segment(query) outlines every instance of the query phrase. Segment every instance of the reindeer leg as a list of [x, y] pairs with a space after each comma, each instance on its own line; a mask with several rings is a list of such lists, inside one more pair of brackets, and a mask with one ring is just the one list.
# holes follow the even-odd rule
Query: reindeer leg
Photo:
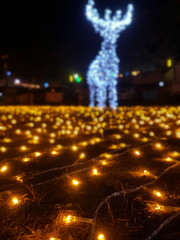
[[97, 104], [99, 108], [103, 108], [107, 105], [105, 104], [106, 98], [106, 90], [104, 86], [102, 86], [98, 88], [97, 91], [97, 103], [99, 104]]
[[90, 93], [90, 105], [88, 106], [93, 107], [95, 106], [95, 87], [90, 85], [89, 87]]
[[116, 85], [115, 84], [111, 84], [109, 87], [109, 106], [113, 108], [117, 108], [118, 104], [118, 100], [117, 93]]

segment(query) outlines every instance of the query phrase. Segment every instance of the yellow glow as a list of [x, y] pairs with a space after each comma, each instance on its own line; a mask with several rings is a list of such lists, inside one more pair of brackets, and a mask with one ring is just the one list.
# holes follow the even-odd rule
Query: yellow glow
[[13, 198], [12, 199], [12, 204], [17, 205], [19, 202], [19, 200], [15, 197]]
[[23, 162], [27, 162], [31, 160], [28, 158], [23, 158], [22, 160]]
[[140, 156], [141, 154], [142, 153], [138, 150], [135, 150], [134, 153], [135, 155]]
[[3, 166], [0, 170], [2, 172], [8, 171], [7, 170], [7, 166]]
[[99, 234], [101, 235], [98, 235], [97, 239], [100, 240], [106, 240], [105, 237], [105, 235], [103, 234]]
[[25, 146], [21, 146], [20, 149], [22, 151], [26, 151], [27, 149], [27, 147]]
[[149, 139], [145, 137], [143, 138], [142, 139], [143, 142], [147, 142], [148, 140]]
[[158, 197], [162, 197], [162, 195], [158, 190], [157, 192], [156, 190], [152, 193]]
[[100, 158], [104, 158], [108, 159], [112, 157], [112, 155], [108, 153], [104, 153], [100, 155]]
[[144, 170], [143, 174], [144, 172], [144, 175], [150, 175], [150, 172], [146, 170]]
[[180, 129], [176, 130], [176, 134], [175, 132], [177, 138], [180, 138]]
[[107, 165], [107, 162], [106, 161], [102, 161], [102, 165]]
[[152, 137], [156, 136], [155, 135], [155, 133], [151, 131], [150, 133], [149, 131], [149, 135]]
[[7, 148], [3, 146], [0, 148], [1, 152], [5, 153], [7, 149], [5, 149]]
[[58, 144], [56, 147], [57, 150], [60, 150], [64, 147], [62, 145]]
[[18, 135], [19, 134], [21, 134], [21, 130], [20, 129], [16, 129], [15, 133]]
[[55, 140], [53, 139], [49, 139], [49, 143], [52, 144], [56, 143], [55, 142]]
[[75, 145], [73, 145], [71, 149], [74, 151], [77, 151], [78, 149], [79, 148]]
[[155, 146], [155, 148], [161, 150], [163, 148], [161, 143], [156, 143]]
[[114, 134], [114, 136], [113, 134], [114, 138], [118, 140], [121, 139], [121, 135], [119, 134]]
[[74, 80], [74, 79], [73, 75], [70, 75], [69, 77], [69, 81], [71, 84]]
[[172, 59], [167, 59], [167, 67], [170, 68], [172, 67]]
[[169, 154], [173, 157], [179, 157], [180, 155], [180, 153], [176, 151], [173, 152]]
[[80, 159], [84, 159], [86, 156], [86, 154], [85, 153], [81, 153], [79, 156]]
[[98, 175], [98, 170], [97, 169], [93, 169], [92, 174], [94, 175]]
[[164, 206], [157, 204], [156, 204], [154, 208], [156, 209], [154, 210], [164, 210]]
[[135, 137], [133, 138], [139, 138], [140, 136], [140, 134], [139, 133], [135, 133], [133, 136]]
[[66, 216], [63, 218], [64, 222], [68, 224], [76, 221], [76, 217], [74, 216], [69, 215], [67, 216]]
[[42, 154], [39, 152], [36, 152], [34, 155], [36, 156], [34, 157], [38, 157]]
[[165, 158], [165, 162], [166, 161], [170, 162], [173, 161], [173, 159], [169, 157]]
[[29, 136], [30, 134], [31, 136], [31, 132], [28, 130], [24, 132], [26, 133], [25, 134]]
[[82, 146], [87, 146], [89, 144], [85, 141], [78, 144]]
[[73, 178], [72, 183], [74, 186], [78, 186], [79, 185], [79, 181], [74, 179]]
[[52, 151], [51, 154], [53, 155], [57, 155], [59, 153], [55, 151]]
[[120, 143], [119, 147], [120, 145], [120, 148], [125, 148], [126, 146], [126, 144], [124, 143]]
[[4, 137], [3, 142], [8, 143], [12, 142], [13, 141], [9, 138], [5, 138]]
[[23, 181], [21, 177], [19, 175], [18, 177], [17, 175], [16, 180], [22, 183]]
[[153, 204], [149, 203], [146, 205], [149, 207], [149, 211], [154, 212], [162, 212], [160, 211], [164, 212], [165, 210], [165, 206], [161, 205], [160, 205], [157, 203], [151, 203]]
[[50, 138], [55, 138], [56, 136], [56, 134], [54, 133], [50, 133]]
[[39, 136], [34, 136], [33, 139], [35, 140], [39, 140]]

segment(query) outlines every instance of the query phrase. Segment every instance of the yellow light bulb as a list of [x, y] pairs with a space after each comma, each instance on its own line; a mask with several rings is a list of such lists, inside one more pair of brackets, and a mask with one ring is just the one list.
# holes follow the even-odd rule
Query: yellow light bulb
[[171, 162], [173, 159], [169, 157], [165, 158], [166, 161]]
[[156, 191], [153, 192], [154, 194], [155, 195], [158, 197], [162, 197], [162, 194], [158, 191], [154, 190]]
[[99, 234], [101, 235], [98, 235], [97, 239], [100, 240], [105, 240], [105, 238], [104, 234]]
[[19, 201], [18, 199], [14, 197], [13, 199], [12, 197], [12, 202], [15, 206], [16, 205], [20, 202]]
[[6, 147], [3, 146], [0, 148], [1, 152], [5, 153], [6, 151]]
[[161, 143], [156, 143], [155, 145], [156, 149], [160, 149], [159, 150], [163, 148]]
[[25, 146], [21, 146], [20, 149], [22, 151], [26, 151], [27, 149], [27, 147]]
[[22, 160], [23, 162], [27, 162], [31, 160], [28, 158], [23, 158]]
[[98, 175], [98, 173], [97, 169], [93, 169], [92, 175], [93, 174], [94, 175]]
[[139, 150], [135, 150], [134, 154], [138, 156], [142, 155], [141, 154]]
[[34, 136], [33, 139], [35, 140], [39, 140], [39, 137], [38, 136]]
[[84, 159], [86, 156], [86, 154], [85, 153], [81, 153], [79, 157], [80, 159]]
[[63, 219], [66, 224], [67, 222], [67, 224], [75, 221], [75, 217], [73, 217], [70, 215], [67, 216], [66, 215]]
[[72, 148], [73, 151], [77, 151], [78, 149], [79, 148], [75, 145], [73, 145]]
[[16, 180], [22, 183], [23, 181], [21, 177], [19, 175], [18, 177], [17, 175]]
[[154, 208], [156, 209], [154, 210], [164, 210], [164, 206], [157, 204], [156, 204]]
[[3, 172], [5, 172], [7, 170], [7, 166], [3, 166], [0, 171]]
[[55, 151], [52, 151], [51, 154], [53, 155], [57, 155], [59, 153]]
[[37, 157], [38, 157], [42, 154], [40, 152], [36, 152], [34, 155]]
[[102, 161], [102, 165], [107, 165], [107, 162], [106, 161]]
[[72, 183], [74, 186], [78, 186], [79, 185], [79, 181], [78, 181], [74, 179], [73, 178]]

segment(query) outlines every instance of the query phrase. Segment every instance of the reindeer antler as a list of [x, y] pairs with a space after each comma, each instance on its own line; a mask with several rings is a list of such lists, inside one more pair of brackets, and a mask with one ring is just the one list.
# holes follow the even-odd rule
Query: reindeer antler
[[94, 0], [89, 0], [87, 5], [86, 6], [86, 11], [85, 13], [88, 20], [91, 21], [96, 31], [97, 32], [101, 32], [101, 35], [103, 35], [103, 32], [106, 27], [107, 29], [107, 24], [109, 23], [113, 23], [113, 28], [118, 32], [125, 29], [128, 24], [129, 26], [132, 21], [133, 12], [133, 8], [134, 9], [132, 4], [129, 4], [128, 7], [126, 14], [124, 15], [122, 19], [121, 20], [122, 15], [122, 11], [121, 10], [117, 10], [115, 15], [114, 15], [112, 19], [111, 16], [112, 11], [110, 9], [106, 9], [105, 12], [104, 19], [100, 18], [100, 16], [97, 9], [93, 6], [95, 6], [95, 4]]
[[133, 12], [134, 8], [132, 4], [128, 4], [128, 8], [126, 13], [123, 18], [119, 23], [121, 25], [122, 25], [126, 26], [131, 24], [132, 20]]
[[85, 13], [88, 20], [91, 21], [96, 31], [100, 31], [100, 30], [102, 27], [104, 23], [104, 19], [101, 19], [99, 15], [98, 10], [95, 8], [94, 7], [95, 3], [94, 0], [89, 0], [88, 4], [86, 6], [86, 11]]

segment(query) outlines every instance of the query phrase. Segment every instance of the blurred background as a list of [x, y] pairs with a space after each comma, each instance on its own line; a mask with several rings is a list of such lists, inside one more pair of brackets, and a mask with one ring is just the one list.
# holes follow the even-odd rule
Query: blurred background
[[[53, 1], [46, 3], [38, 3], [32, 0], [31, 2], [16, 2], [10, 3], [6, 1], [1, 3], [0, 28], [0, 105], [43, 105], [47, 104], [58, 105], [88, 105], [89, 99], [89, 92], [86, 80], [86, 74], [89, 64], [96, 56], [100, 48], [101, 42], [101, 37], [94, 30], [91, 24], [86, 19], [84, 11], [87, 0], [81, 0]], [[135, 8], [133, 22], [121, 35], [118, 43], [117, 52], [120, 59], [120, 72], [118, 80], [118, 96], [120, 105], [128, 105], [141, 104], [145, 105], [160, 104], [180, 104], [180, 43], [179, 29], [180, 23], [180, 1], [176, 0], [168, 1], [140, 0], [132, 1]], [[121, 8], [125, 13], [129, 1], [125, 0], [96, 0], [96, 5], [99, 10], [100, 15], [103, 16], [105, 8], [109, 7], [114, 11]]]

